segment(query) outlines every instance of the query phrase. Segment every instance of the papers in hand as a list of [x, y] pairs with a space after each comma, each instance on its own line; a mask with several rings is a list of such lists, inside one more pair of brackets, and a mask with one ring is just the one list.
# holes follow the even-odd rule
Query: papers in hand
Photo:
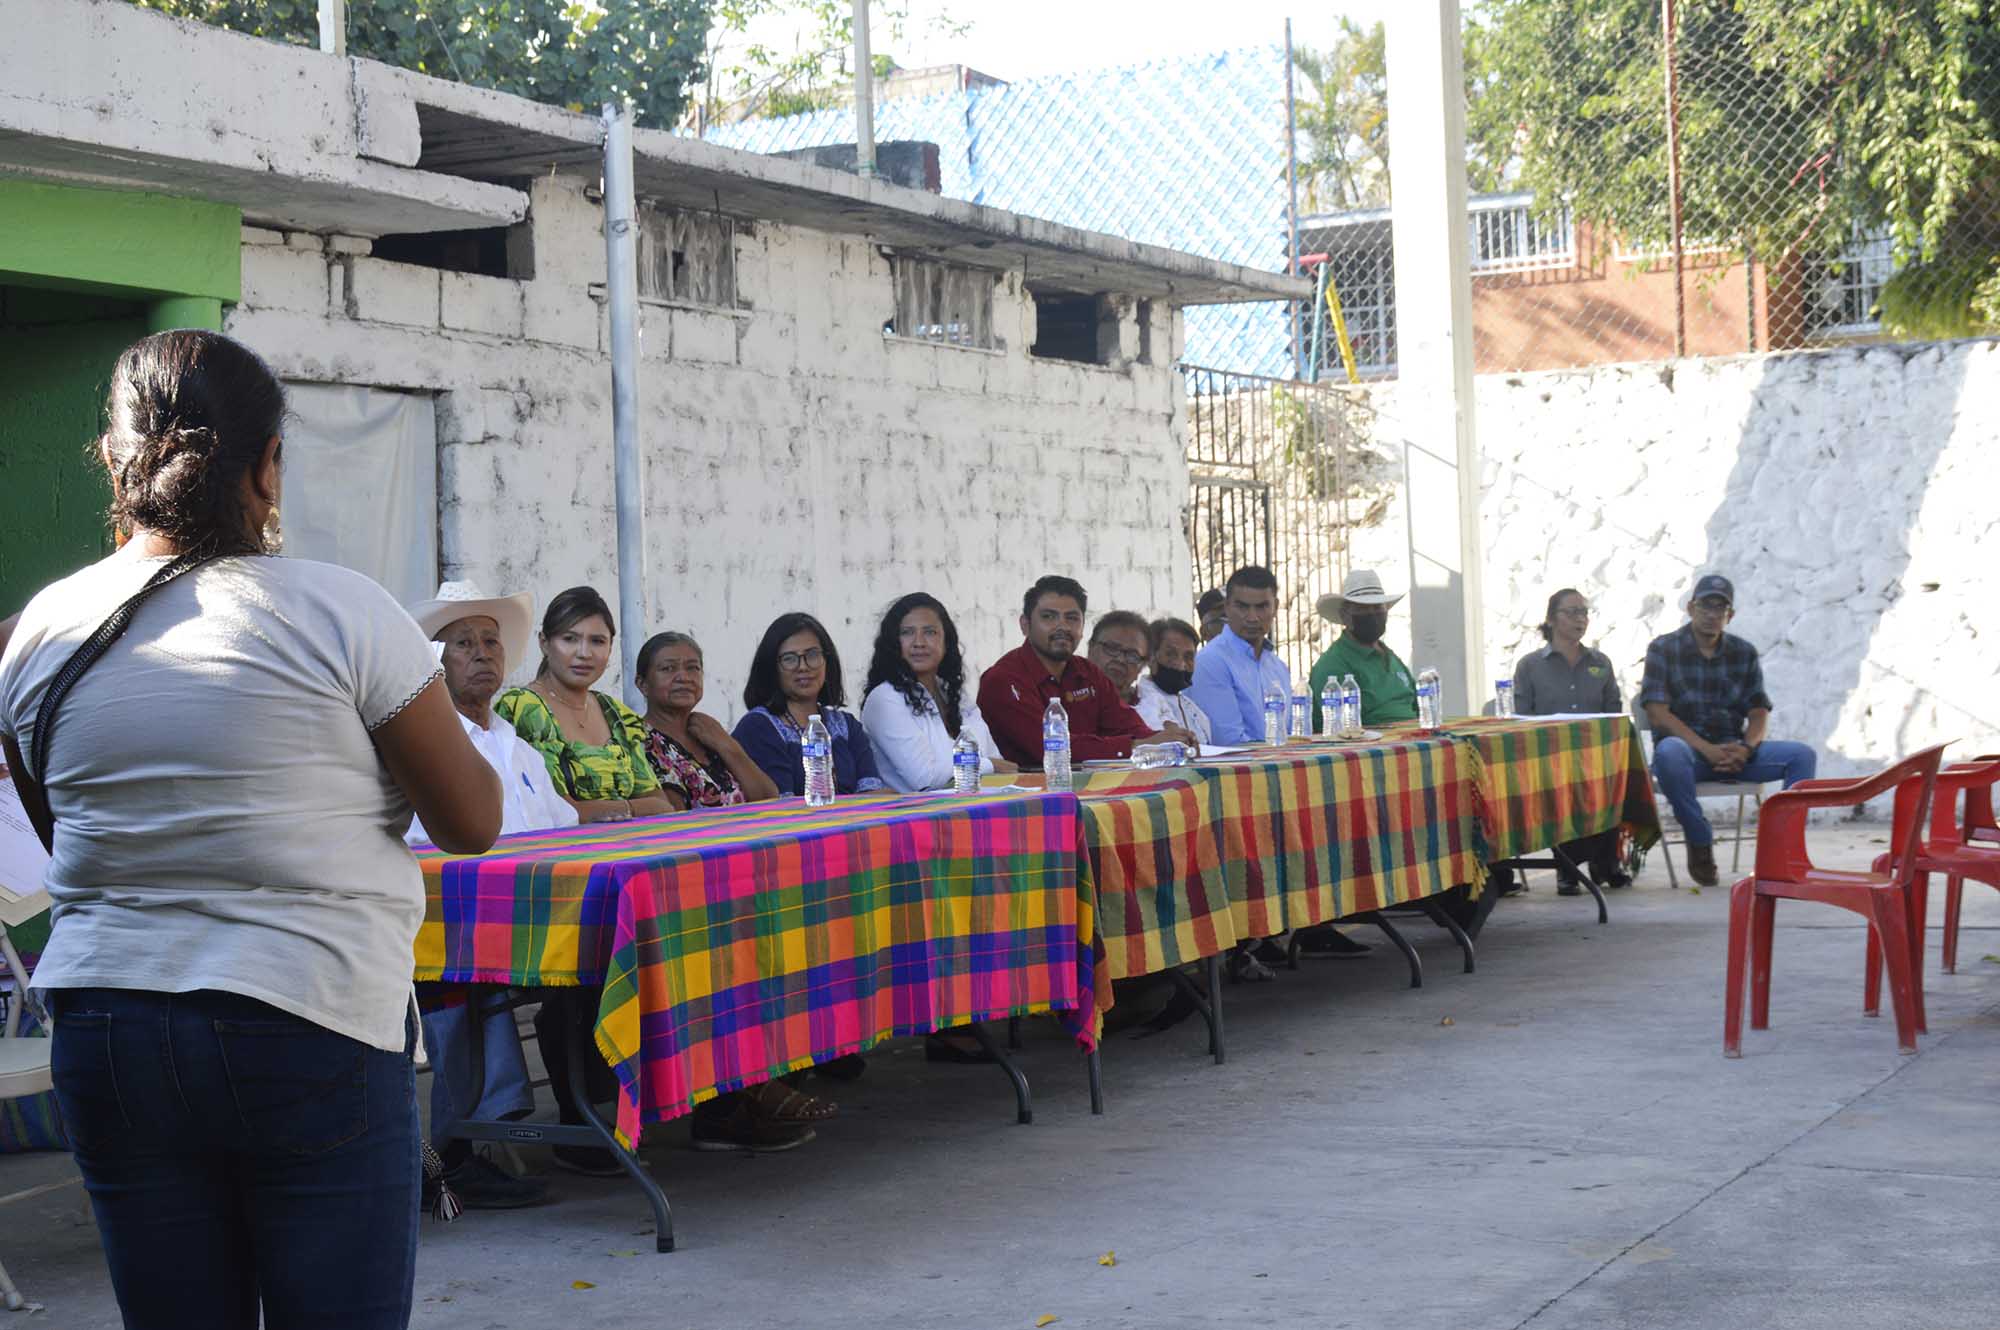
[[43, 883], [45, 871], [50, 861], [26, 813], [11, 778], [0, 778], [0, 922], [13, 927], [46, 909], [49, 903]]

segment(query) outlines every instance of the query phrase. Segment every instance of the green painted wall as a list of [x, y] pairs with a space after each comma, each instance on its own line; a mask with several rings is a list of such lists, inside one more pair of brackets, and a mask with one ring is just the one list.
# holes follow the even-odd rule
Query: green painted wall
[[0, 464], [0, 610], [0, 618], [19, 610], [39, 588], [110, 551], [105, 519], [110, 494], [101, 468], [91, 456], [91, 442], [101, 431], [102, 403], [118, 353], [147, 332], [144, 305], [74, 297], [29, 289], [0, 287]]
[[233, 206], [126, 191], [83, 189], [23, 180], [0, 179], [0, 283], [91, 291], [108, 294], [147, 293], [153, 296], [195, 296], [232, 304], [240, 298], [241, 212]]

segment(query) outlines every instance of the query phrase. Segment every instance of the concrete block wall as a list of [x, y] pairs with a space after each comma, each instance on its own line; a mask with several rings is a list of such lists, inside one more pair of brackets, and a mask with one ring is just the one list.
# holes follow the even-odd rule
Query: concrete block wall
[[[1611, 366], [1537, 374], [1480, 376], [1476, 391], [1482, 472], [1487, 664], [1497, 673], [1534, 646], [1548, 594], [1565, 585], [1581, 589], [1596, 609], [1591, 639], [1611, 656], [1628, 697], [1638, 686], [1647, 641], [1680, 625], [1693, 578], [1709, 570], [1731, 576], [1739, 592], [1734, 631], [1759, 646], [1775, 708], [1771, 734], [1814, 743], [1827, 776], [1866, 771], [1930, 743], [1954, 741], [1953, 754], [2000, 751], [2000, 667], [1987, 542], [2000, 535], [2000, 512], [1991, 501], [1992, 441], [2000, 432], [2000, 341], [1977, 340]], [[1397, 587], [1408, 585], [1399, 504], [1356, 544]], [[1395, 387], [1372, 390], [1383, 442], [1395, 440]]]
[[[1178, 380], [1167, 357], [1105, 368], [1030, 359], [1034, 307], [1016, 272], [996, 289], [997, 352], [885, 339], [893, 304], [890, 262], [867, 240], [757, 222], [737, 230], [738, 311], [649, 303], [642, 310], [640, 431], [648, 470], [648, 623], [620, 630], [692, 630], [708, 651], [709, 710], [733, 719], [751, 651], [769, 619], [791, 608], [819, 614], [838, 641], [850, 690], [858, 695], [881, 609], [904, 592], [927, 589], [951, 607], [975, 670], [1016, 644], [1020, 593], [1045, 571], [1073, 574], [1090, 589], [1093, 610], [1182, 611], [1189, 574], [1180, 516], [1187, 496]], [[558, 589], [588, 581], [617, 604], [609, 371], [601, 306], [591, 287], [605, 278], [599, 211], [573, 182], [552, 178], [533, 187], [535, 278], [524, 282], [391, 264], [335, 243], [245, 243], [243, 299], [226, 324], [288, 378], [432, 391], [439, 395], [440, 548], [444, 576], [535, 593], [539, 610]], [[1178, 336], [1178, 314], [1155, 305], [1151, 345], [1162, 350]]]

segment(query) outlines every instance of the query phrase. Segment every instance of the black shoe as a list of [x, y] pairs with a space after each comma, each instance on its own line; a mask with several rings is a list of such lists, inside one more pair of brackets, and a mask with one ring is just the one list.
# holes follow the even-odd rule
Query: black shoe
[[1576, 897], [1584, 894], [1584, 890], [1579, 881], [1559, 881], [1557, 888], [1557, 895], [1567, 897]]
[[1529, 889], [1527, 882], [1523, 877], [1517, 876], [1510, 872], [1504, 874], [1500, 879], [1498, 885], [1498, 891], [1501, 898], [1508, 898], [1528, 893]]
[[1689, 875], [1696, 885], [1702, 887], [1714, 887], [1718, 885], [1718, 872], [1712, 845], [1696, 845], [1690, 844], [1686, 847], [1686, 859]]
[[[992, 1065], [998, 1060], [982, 1046], [976, 1045], [968, 1049], [953, 1038], [934, 1033], [926, 1036], [924, 1044], [926, 1062], [971, 1065]], [[962, 1038], [971, 1039], [971, 1035], [952, 1032]]]
[[1252, 950], [1240, 947], [1228, 953], [1224, 965], [1225, 978], [1232, 983], [1255, 983], [1274, 982], [1278, 977], [1275, 971], [1258, 959]]
[[529, 1207], [545, 1203], [550, 1199], [548, 1184], [540, 1179], [518, 1177], [505, 1171], [484, 1154], [477, 1154], [444, 1174], [444, 1180], [468, 1210], [500, 1210]]
[[834, 1058], [826, 1062], [814, 1065], [810, 1070], [817, 1075], [840, 1082], [852, 1082], [857, 1080], [865, 1073], [866, 1061], [861, 1054], [849, 1054]]
[[1330, 925], [1322, 925], [1299, 931], [1297, 945], [1301, 954], [1322, 958], [1355, 959], [1370, 955], [1372, 950], [1368, 945], [1355, 941]]
[[746, 1096], [738, 1095], [723, 1112], [696, 1111], [690, 1128], [690, 1144], [694, 1150], [718, 1152], [777, 1153], [796, 1148], [815, 1139], [815, 1129], [807, 1124], [781, 1120], [767, 1113], [759, 1112]]
[[1593, 868], [1590, 874], [1600, 887], [1607, 889], [1622, 889], [1632, 887], [1633, 878], [1621, 868], [1609, 867], [1603, 869]]
[[552, 1148], [554, 1163], [568, 1171], [585, 1176], [606, 1178], [624, 1176], [627, 1171], [616, 1156], [607, 1148], [558, 1145]]

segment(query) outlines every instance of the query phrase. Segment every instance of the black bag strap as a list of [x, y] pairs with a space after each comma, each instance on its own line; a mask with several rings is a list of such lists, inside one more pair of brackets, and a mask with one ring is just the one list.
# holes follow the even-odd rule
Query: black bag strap
[[68, 658], [47, 687], [38, 709], [32, 738], [31, 774], [38, 791], [45, 791], [49, 731], [61, 702], [83, 675], [125, 633], [140, 605], [166, 584], [197, 567], [223, 556], [213, 553], [183, 553], [155, 572], [139, 590], [115, 609]]

